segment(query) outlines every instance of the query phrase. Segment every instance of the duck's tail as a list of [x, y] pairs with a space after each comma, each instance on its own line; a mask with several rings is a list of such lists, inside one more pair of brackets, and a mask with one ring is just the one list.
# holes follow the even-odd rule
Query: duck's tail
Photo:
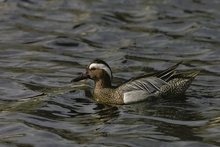
[[169, 79], [169, 81], [167, 81], [168, 84], [162, 87], [158, 93], [163, 97], [167, 97], [172, 98], [177, 96], [184, 95], [185, 92], [188, 88], [194, 79], [200, 72], [201, 71], [196, 70], [192, 70], [190, 71], [186, 71], [178, 72]]
[[201, 72], [198, 70], [194, 71], [196, 70], [192, 71], [190, 71], [192, 72], [188, 74], [189, 77], [194, 78]]
[[180, 78], [193, 79], [201, 72], [197, 70], [181, 71], [176, 71], [176, 68], [184, 61], [181, 61], [176, 64], [170, 67], [163, 71], [158, 72], [155, 74], [153, 75], [167, 82], [170, 80], [174, 79], [175, 78]]

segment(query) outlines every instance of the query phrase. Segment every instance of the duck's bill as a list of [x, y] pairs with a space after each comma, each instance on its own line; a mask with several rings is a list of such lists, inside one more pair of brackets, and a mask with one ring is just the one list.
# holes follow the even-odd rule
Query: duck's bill
[[82, 74], [71, 81], [72, 82], [77, 82], [81, 80], [89, 78], [89, 75], [85, 74], [87, 73], [82, 73]]

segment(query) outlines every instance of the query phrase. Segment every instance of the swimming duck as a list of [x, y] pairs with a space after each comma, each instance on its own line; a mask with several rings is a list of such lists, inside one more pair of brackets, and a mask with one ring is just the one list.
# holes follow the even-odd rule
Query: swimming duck
[[72, 82], [76, 82], [85, 79], [91, 79], [95, 81], [94, 93], [94, 97], [98, 102], [112, 104], [127, 104], [139, 102], [153, 97], [157, 97], [172, 98], [178, 96], [183, 95], [191, 83], [194, 78], [198, 75], [199, 71], [194, 70], [186, 72], [177, 72], [176, 69], [181, 62], [180, 62], [173, 66], [163, 71], [161, 71], [151, 74], [144, 75], [137, 77], [132, 78], [123, 83], [116, 86], [112, 86], [111, 81], [113, 77], [112, 75], [112, 71], [109, 65], [101, 59], [96, 59], [88, 65], [85, 73], [83, 73], [79, 76], [72, 80]]

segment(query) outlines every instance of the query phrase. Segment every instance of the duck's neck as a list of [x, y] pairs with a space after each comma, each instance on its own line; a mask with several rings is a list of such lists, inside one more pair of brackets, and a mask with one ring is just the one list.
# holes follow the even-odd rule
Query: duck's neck
[[111, 81], [108, 77], [108, 79], [99, 79], [95, 81], [95, 90], [97, 88], [98, 89], [107, 88], [111, 88], [112, 86], [111, 85]]

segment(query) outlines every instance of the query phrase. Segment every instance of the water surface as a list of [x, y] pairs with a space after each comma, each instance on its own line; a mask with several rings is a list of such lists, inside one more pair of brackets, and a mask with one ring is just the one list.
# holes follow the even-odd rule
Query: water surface
[[[164, 146], [174, 147], [187, 146], [220, 146], [220, 49], [220, 13], [219, 9], [220, 1], [216, 0], [207, 1], [203, 0], [135, 0], [123, 0], [119, 1], [97, 0], [90, 1], [86, 0], [37, 0], [9, 0], [0, 2], [0, 110], [0, 146], [6, 147], [25, 146], [45, 147], [54, 146], [70, 147], [75, 146]], [[178, 98], [170, 100], [163, 99], [156, 101], [123, 106], [105, 105], [92, 100], [91, 88], [92, 84], [89, 80], [71, 84], [71, 80], [85, 70], [86, 65], [96, 58], [104, 59], [111, 66], [114, 73], [114, 84], [118, 84], [129, 78], [145, 73], [149, 73], [162, 70], [180, 61], [184, 61], [179, 70], [199, 69], [201, 73], [193, 82], [183, 99]]]

